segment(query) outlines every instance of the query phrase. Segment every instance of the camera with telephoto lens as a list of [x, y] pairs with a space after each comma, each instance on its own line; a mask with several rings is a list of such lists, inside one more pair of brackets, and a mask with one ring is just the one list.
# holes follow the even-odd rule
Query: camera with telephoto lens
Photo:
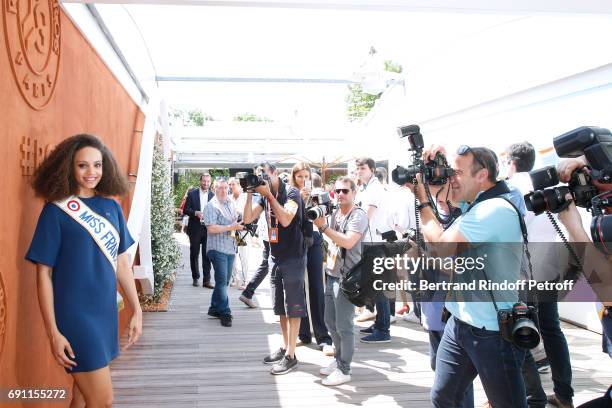
[[537, 310], [534, 306], [529, 306], [522, 302], [518, 302], [513, 305], [511, 309], [500, 309], [497, 314], [500, 334], [503, 339], [512, 343], [518, 347], [524, 349], [532, 349], [538, 345], [540, 341], [540, 336], [538, 328]]
[[[604, 184], [612, 184], [612, 134], [609, 129], [589, 126], [583, 126], [556, 137], [552, 140], [558, 157], [572, 158], [584, 156], [590, 168], [590, 177], [597, 182]], [[608, 255], [612, 255], [612, 213], [605, 214], [603, 209], [612, 207], [612, 188], [603, 192], [595, 190], [594, 196], [590, 200], [590, 207], [593, 217], [591, 223], [591, 238], [598, 249]]]
[[312, 206], [306, 209], [305, 212], [306, 216], [309, 221], [313, 221], [320, 217], [326, 216], [332, 212], [335, 207], [330, 197], [329, 193], [321, 191], [313, 191], [311, 198]]
[[402, 185], [414, 182], [418, 173], [422, 174], [423, 182], [432, 185], [443, 185], [447, 183], [449, 178], [455, 174], [454, 170], [450, 167], [444, 155], [437, 153], [433, 160], [425, 162], [422, 159], [422, 154], [424, 147], [424, 141], [418, 125], [411, 125], [398, 128], [398, 133], [401, 138], [407, 137], [410, 145], [409, 151], [412, 151], [412, 165], [407, 167], [397, 166], [392, 172], [392, 180], [396, 183]]
[[244, 192], [251, 191], [255, 189], [256, 187], [260, 186], [265, 185], [267, 180], [269, 180], [268, 175], [264, 173], [260, 176], [252, 173], [241, 172], [236, 173], [236, 178], [238, 178], [240, 185]]
[[533, 191], [523, 196], [527, 210], [533, 212], [538, 215], [546, 211], [557, 213], [568, 207], [571, 202], [566, 200], [565, 196], [569, 192], [569, 188], [564, 186], [563, 187], [549, 188], [547, 187], [553, 187], [559, 184], [559, 178], [555, 166], [549, 166], [535, 170], [528, 172], [532, 182]]

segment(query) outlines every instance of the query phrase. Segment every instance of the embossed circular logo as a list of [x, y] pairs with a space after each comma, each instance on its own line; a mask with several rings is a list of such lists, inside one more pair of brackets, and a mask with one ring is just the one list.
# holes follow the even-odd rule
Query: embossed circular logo
[[43, 109], [50, 101], [56, 85], [59, 70], [60, 50], [60, 8], [58, 0], [2, 0], [6, 46], [15, 79], [21, 93], [28, 105], [37, 110]]
[[0, 274], [0, 357], [2, 354], [6, 331], [6, 318], [7, 312], [6, 299], [3, 281], [2, 282], [2, 277]]

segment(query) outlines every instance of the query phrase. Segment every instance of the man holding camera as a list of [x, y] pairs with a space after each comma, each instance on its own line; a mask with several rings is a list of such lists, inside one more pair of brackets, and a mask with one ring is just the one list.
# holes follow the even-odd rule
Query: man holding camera
[[[522, 254], [521, 216], [512, 204], [505, 200], [510, 191], [504, 181], [497, 182], [498, 165], [495, 153], [488, 148], [461, 146], [457, 152], [453, 167], [455, 173], [450, 179], [453, 202], [463, 203], [464, 211], [446, 231], [436, 219], [423, 184], [418, 182], [415, 193], [421, 204], [422, 231], [425, 241], [431, 243], [442, 243], [459, 248], [470, 248], [471, 254], [487, 258], [484, 272], [487, 279], [495, 282], [519, 280]], [[511, 342], [502, 339], [496, 311], [510, 309], [519, 298], [495, 300], [490, 292], [491, 301], [459, 302], [452, 295], [445, 305], [450, 315], [437, 352], [435, 378], [431, 392], [432, 402], [435, 407], [444, 408], [459, 406], [464, 398], [465, 392], [475, 377], [479, 375], [489, 401], [495, 408], [527, 408], [527, 403], [521, 369], [525, 352]], [[438, 152], [444, 154], [444, 149], [438, 146], [424, 152], [424, 161], [432, 160]], [[461, 275], [454, 274], [455, 279], [470, 280], [470, 272], [465, 272]]]
[[334, 212], [328, 225], [324, 216], [318, 218], [313, 221], [321, 233], [327, 236], [333, 244], [329, 252], [326, 274], [327, 278], [325, 294], [325, 323], [330, 333], [335, 349], [335, 358], [329, 366], [321, 369], [320, 374], [328, 376], [322, 381], [322, 385], [333, 386], [343, 384], [350, 381], [350, 366], [354, 351], [354, 306], [346, 297], [340, 288], [340, 281], [345, 273], [361, 260], [362, 242], [368, 228], [368, 218], [366, 212], [355, 205], [356, 186], [353, 180], [347, 177], [340, 177], [335, 184], [335, 192], [339, 208]]
[[[269, 234], [271, 277], [271, 290], [274, 313], [280, 316], [280, 323], [284, 342], [283, 346], [264, 358], [264, 364], [273, 364], [271, 374], [278, 375], [285, 374], [295, 369], [298, 363], [295, 354], [296, 345], [301, 319], [307, 315], [304, 287], [305, 255], [302, 231], [303, 202], [297, 189], [284, 183], [276, 174], [270, 166], [266, 166], [265, 171], [266, 176], [258, 181], [260, 185], [247, 190], [247, 198], [244, 210], [244, 223], [250, 223], [265, 211]], [[261, 196], [254, 207], [252, 202], [253, 190]]]

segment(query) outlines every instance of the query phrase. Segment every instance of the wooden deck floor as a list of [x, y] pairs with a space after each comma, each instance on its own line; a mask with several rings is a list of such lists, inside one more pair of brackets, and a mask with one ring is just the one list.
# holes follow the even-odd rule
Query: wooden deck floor
[[[208, 319], [206, 315], [212, 290], [192, 286], [189, 268], [187, 240], [181, 236], [185, 267], [179, 272], [172, 295], [170, 312], [145, 313], [143, 335], [138, 344], [120, 356], [112, 365], [112, 373], [116, 407], [248, 407], [337, 407], [341, 406], [428, 407], [433, 374], [429, 367], [428, 336], [419, 325], [399, 322], [391, 327], [392, 342], [384, 345], [366, 345], [358, 342], [353, 364], [353, 381], [340, 387], [329, 388], [322, 385], [318, 370], [329, 363], [330, 359], [314, 348], [298, 347], [299, 370], [283, 376], [272, 376], [261, 360], [270, 351], [277, 348], [281, 343], [280, 329], [271, 307], [267, 281], [259, 288], [256, 298], [261, 308], [248, 310], [238, 299], [240, 292], [235, 288], [229, 289], [234, 322], [232, 329], [221, 327], [218, 320]], [[612, 362], [600, 350], [601, 336], [566, 324], [564, 330], [569, 343], [572, 359], [576, 405], [601, 395], [612, 381]], [[476, 407], [481, 406], [486, 399], [478, 379], [476, 385]], [[251, 268], [259, 264], [260, 249], [253, 248]], [[552, 385], [549, 374], [543, 376], [546, 392], [551, 393]]]

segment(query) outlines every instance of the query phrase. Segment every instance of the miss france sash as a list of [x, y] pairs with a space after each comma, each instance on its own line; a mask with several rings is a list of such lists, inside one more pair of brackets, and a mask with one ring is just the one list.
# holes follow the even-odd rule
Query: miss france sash
[[63, 211], [86, 230], [91, 236], [101, 251], [111, 264], [116, 274], [117, 271], [117, 258], [120, 240], [119, 234], [110, 221], [95, 212], [76, 196], [71, 196], [65, 199], [53, 203]]

